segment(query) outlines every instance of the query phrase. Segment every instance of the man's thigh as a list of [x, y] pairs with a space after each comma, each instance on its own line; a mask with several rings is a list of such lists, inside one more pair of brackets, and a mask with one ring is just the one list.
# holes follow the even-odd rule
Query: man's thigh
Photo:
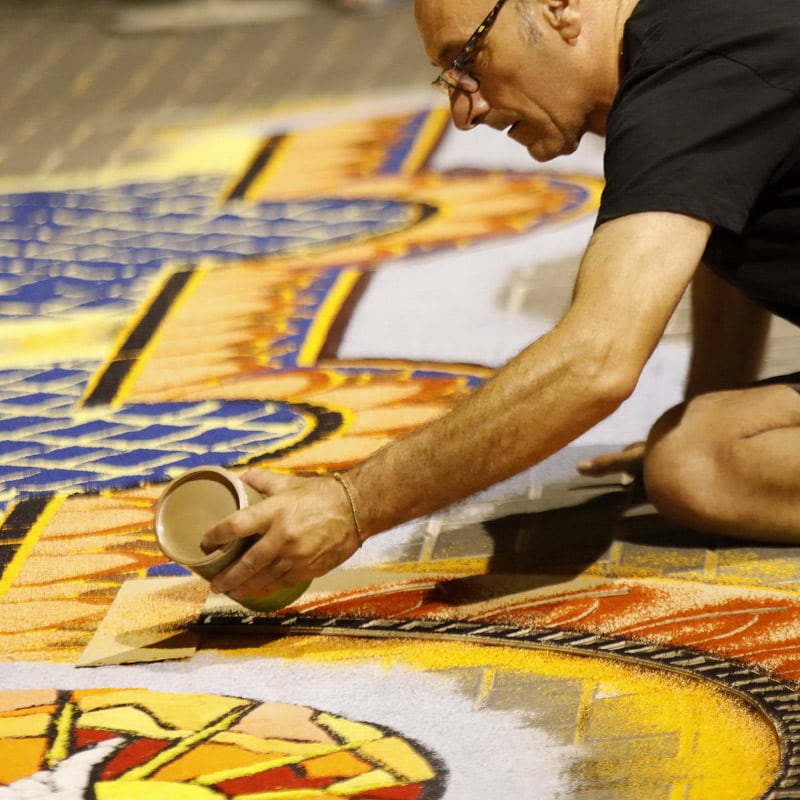
[[647, 444], [651, 446], [667, 438], [680, 440], [680, 446], [690, 449], [757, 435], [767, 431], [800, 426], [800, 372], [759, 381], [751, 386], [739, 389], [721, 391], [700, 395], [685, 403], [668, 411], [653, 427]]

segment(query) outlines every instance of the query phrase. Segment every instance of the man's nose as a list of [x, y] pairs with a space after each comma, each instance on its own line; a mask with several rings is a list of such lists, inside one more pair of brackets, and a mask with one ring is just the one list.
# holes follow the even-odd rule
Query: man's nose
[[451, 115], [456, 127], [462, 130], [470, 130], [480, 123], [491, 108], [479, 89], [474, 92], [466, 92], [454, 88], [450, 93], [450, 101]]

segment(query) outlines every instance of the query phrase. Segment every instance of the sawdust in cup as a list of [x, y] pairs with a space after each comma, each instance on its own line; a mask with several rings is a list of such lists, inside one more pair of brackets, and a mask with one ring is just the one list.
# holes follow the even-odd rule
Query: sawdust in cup
[[[163, 492], [156, 505], [154, 525], [157, 542], [164, 555], [171, 560], [186, 567], [196, 574], [209, 581], [240, 557], [255, 542], [255, 537], [236, 540], [209, 553], [205, 552], [200, 545], [203, 534], [221, 519], [238, 510], [263, 499], [256, 490], [225, 469], [210, 466], [192, 469], [172, 481]], [[287, 588], [263, 597], [245, 599], [237, 601], [249, 609], [257, 611], [274, 611], [296, 600], [310, 586], [310, 581], [301, 581]]]

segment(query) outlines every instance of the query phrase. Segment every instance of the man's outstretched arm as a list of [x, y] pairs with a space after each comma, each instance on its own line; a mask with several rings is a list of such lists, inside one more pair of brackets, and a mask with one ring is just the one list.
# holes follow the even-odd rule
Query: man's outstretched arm
[[[347, 473], [363, 536], [369, 536], [442, 507], [519, 472], [555, 452], [614, 411], [631, 392], [699, 262], [711, 228], [707, 223], [680, 215], [649, 213], [621, 218], [598, 227], [583, 258], [570, 310], [553, 330], [521, 352], [472, 395], [445, 416], [386, 447]], [[210, 549], [236, 538], [259, 533], [264, 535], [239, 561], [215, 579], [212, 588], [240, 597], [262, 594], [301, 579], [317, 577], [348, 558], [359, 544], [347, 495], [340, 484], [329, 478], [298, 479], [264, 474], [247, 478], [271, 497], [225, 519], [206, 534], [203, 544]]]

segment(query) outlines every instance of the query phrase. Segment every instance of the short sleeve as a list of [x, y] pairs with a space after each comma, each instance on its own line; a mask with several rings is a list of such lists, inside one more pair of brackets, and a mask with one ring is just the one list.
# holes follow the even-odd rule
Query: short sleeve
[[665, 65], [636, 64], [624, 80], [609, 116], [605, 160], [605, 186], [597, 224], [625, 215], [645, 211], [671, 211], [701, 218], [737, 234], [742, 232], [760, 193], [780, 170], [783, 162], [796, 154], [800, 124], [800, 104], [787, 89], [772, 87], [746, 66], [719, 54], [692, 50]]

